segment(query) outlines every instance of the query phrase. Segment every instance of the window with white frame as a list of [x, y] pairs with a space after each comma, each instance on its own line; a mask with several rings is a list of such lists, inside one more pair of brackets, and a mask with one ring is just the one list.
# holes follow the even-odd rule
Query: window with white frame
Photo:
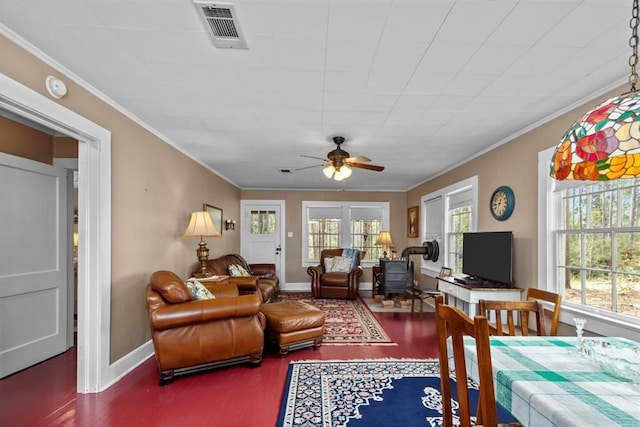
[[462, 273], [463, 237], [463, 233], [476, 230], [472, 227], [474, 215], [473, 214], [474, 210], [472, 192], [472, 188], [468, 187], [459, 191], [447, 194], [446, 248], [446, 255], [445, 264], [452, 269], [453, 272]]
[[303, 235], [302, 241], [303, 265], [315, 265], [319, 260], [322, 249], [343, 248], [351, 248], [360, 250], [363, 254], [363, 264], [373, 263], [379, 259], [382, 253], [382, 248], [375, 246], [375, 242], [380, 231], [389, 229], [389, 202], [334, 202], [302, 201], [302, 213]]
[[555, 181], [550, 178], [548, 165], [551, 158], [551, 151], [541, 152], [539, 174], [547, 174], [540, 181], [541, 200], [547, 207], [547, 214], [541, 223], [543, 233], [540, 240], [541, 249], [550, 252], [549, 256], [540, 255], [540, 276], [547, 281], [547, 288], [561, 294], [564, 302], [578, 310], [598, 316], [627, 321], [640, 325], [640, 218], [640, 179], [621, 179], [610, 181]]
[[437, 274], [442, 266], [450, 267], [453, 272], [461, 272], [462, 264], [462, 233], [476, 230], [477, 216], [473, 213], [477, 211], [477, 177], [474, 176], [435, 192], [422, 197], [422, 221], [424, 225], [423, 239], [428, 241], [436, 240], [440, 246], [440, 259], [436, 262], [422, 260], [422, 268], [426, 274]]

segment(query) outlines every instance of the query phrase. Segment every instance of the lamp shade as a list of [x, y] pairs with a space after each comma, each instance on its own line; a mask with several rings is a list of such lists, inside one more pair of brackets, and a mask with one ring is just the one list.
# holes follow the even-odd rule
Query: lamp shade
[[620, 95], [604, 102], [586, 113], [572, 125], [562, 138], [553, 155], [550, 173], [553, 178], [559, 180], [571, 179], [578, 180], [603, 181], [621, 178], [632, 178], [640, 176], [640, 92], [635, 91]]
[[326, 177], [330, 179], [332, 178], [337, 181], [341, 181], [351, 176], [353, 170], [348, 165], [344, 164], [338, 168], [332, 165], [326, 166], [328, 167], [323, 168], [323, 173]]
[[351, 168], [346, 165], [344, 165], [340, 167], [340, 168], [335, 174], [334, 179], [337, 181], [341, 181], [351, 176], [352, 172]]
[[220, 237], [221, 235], [214, 225], [208, 212], [204, 211], [200, 211], [191, 213], [191, 218], [188, 227], [182, 237]]
[[391, 235], [389, 231], [381, 231], [379, 234], [377, 239], [375, 243], [377, 245], [385, 247], [395, 247], [395, 244], [393, 243]]

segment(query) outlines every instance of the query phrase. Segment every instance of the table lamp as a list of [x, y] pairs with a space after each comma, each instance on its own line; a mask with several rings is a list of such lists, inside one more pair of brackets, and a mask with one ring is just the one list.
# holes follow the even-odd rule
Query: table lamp
[[212, 221], [210, 214], [205, 211], [199, 211], [191, 213], [191, 218], [188, 226], [183, 236], [184, 238], [191, 237], [200, 237], [200, 241], [199, 246], [196, 251], [197, 257], [201, 265], [200, 272], [195, 275], [195, 277], [200, 278], [208, 277], [210, 275], [207, 270], [207, 264], [209, 252], [203, 237], [220, 237], [221, 233], [217, 230]]
[[383, 246], [383, 258], [387, 258], [387, 250], [391, 247], [395, 247], [395, 245], [392, 240], [392, 238], [389, 231], [381, 231], [379, 234], [375, 244], [379, 246]]

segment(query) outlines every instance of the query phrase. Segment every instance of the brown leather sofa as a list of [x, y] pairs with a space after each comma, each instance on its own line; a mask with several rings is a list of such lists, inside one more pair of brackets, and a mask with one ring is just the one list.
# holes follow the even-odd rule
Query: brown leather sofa
[[160, 385], [172, 383], [174, 376], [206, 369], [246, 362], [258, 367], [262, 362], [264, 342], [265, 317], [260, 310], [261, 300], [257, 294], [239, 295], [237, 287], [231, 284], [213, 284], [205, 286], [214, 294], [215, 299], [193, 300], [189, 290], [181, 279], [170, 271], [158, 271], [152, 274], [146, 292], [147, 307], [155, 353], [160, 374]]
[[279, 284], [279, 279], [276, 273], [275, 264], [264, 263], [248, 264], [244, 258], [237, 254], [228, 254], [215, 259], [211, 259], [207, 261], [207, 268], [210, 273], [214, 275], [230, 275], [228, 270], [230, 265], [242, 265], [252, 276], [230, 276], [229, 281], [237, 286], [241, 294], [259, 292], [264, 303], [271, 302], [276, 298], [280, 291]]
[[360, 265], [360, 254], [359, 252], [354, 266], [350, 272], [325, 272], [325, 259], [328, 258], [342, 256], [343, 252], [342, 248], [338, 249], [328, 249], [321, 251], [320, 265], [308, 267], [307, 272], [312, 278], [311, 287], [312, 293], [315, 298], [330, 298], [353, 299], [357, 299], [360, 279], [363, 273], [362, 267]]

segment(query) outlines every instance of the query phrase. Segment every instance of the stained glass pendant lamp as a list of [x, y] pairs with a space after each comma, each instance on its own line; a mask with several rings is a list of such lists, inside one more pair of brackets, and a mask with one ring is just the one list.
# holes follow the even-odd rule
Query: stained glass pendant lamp
[[638, 31], [639, 15], [638, 0], [634, 0], [630, 24], [632, 35], [629, 42], [632, 52], [629, 62], [632, 71], [629, 80], [631, 91], [605, 101], [586, 113], [572, 125], [562, 138], [553, 155], [550, 174], [553, 179], [560, 180], [570, 179], [577, 180], [604, 181], [622, 178], [634, 178], [640, 176], [640, 91], [635, 90], [638, 79], [636, 68], [638, 61]]

